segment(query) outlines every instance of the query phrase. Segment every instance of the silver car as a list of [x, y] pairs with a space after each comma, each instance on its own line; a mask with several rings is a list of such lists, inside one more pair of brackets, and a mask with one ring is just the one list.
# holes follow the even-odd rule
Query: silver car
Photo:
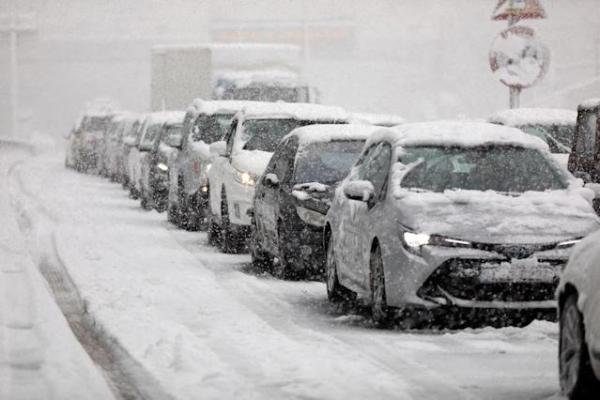
[[350, 174], [338, 188], [327, 217], [326, 230], [327, 261], [326, 268], [328, 297], [333, 301], [346, 299], [356, 294], [370, 302], [373, 319], [376, 323], [386, 323], [393, 311], [402, 311], [400, 321], [418, 321], [468, 312], [469, 319], [480, 313], [486, 318], [497, 312], [511, 310], [526, 320], [542, 315], [555, 315], [555, 291], [561, 270], [566, 263], [572, 246], [586, 235], [600, 227], [591, 205], [594, 193], [585, 188], [554, 161], [545, 142], [516, 129], [483, 123], [438, 122], [408, 125], [377, 131], [369, 140]]

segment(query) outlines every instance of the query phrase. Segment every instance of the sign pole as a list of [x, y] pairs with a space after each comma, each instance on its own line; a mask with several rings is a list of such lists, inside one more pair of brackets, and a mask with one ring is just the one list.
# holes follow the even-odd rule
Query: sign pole
[[[11, 85], [10, 83], [11, 91], [11, 131], [12, 137], [18, 137], [19, 131], [18, 113], [19, 105], [19, 82], [18, 59], [18, 54], [17, 50], [18, 42], [17, 31], [14, 25], [9, 32], [10, 40], [10, 67]], [[15, 19], [14, 14], [11, 17], [11, 23], [14, 24]]]
[[[511, 109], [520, 108], [520, 100], [521, 88], [517, 87], [509, 87], [509, 108]], [[515, 25], [518, 21], [515, 15], [511, 15], [508, 19], [508, 26], [509, 28]], [[510, 10], [514, 9], [514, 0], [510, 0]]]

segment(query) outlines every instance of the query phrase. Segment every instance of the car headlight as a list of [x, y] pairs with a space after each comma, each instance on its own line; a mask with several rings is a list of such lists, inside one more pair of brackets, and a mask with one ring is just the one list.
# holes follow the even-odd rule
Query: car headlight
[[438, 235], [432, 235], [424, 233], [419, 233], [406, 230], [401, 230], [401, 239], [405, 249], [414, 254], [421, 255], [422, 246], [435, 246], [461, 248], [473, 248], [473, 243], [458, 239], [454, 239]]
[[255, 176], [245, 171], [235, 170], [235, 172], [234, 176], [236, 180], [237, 181], [242, 184], [248, 186], [254, 186], [256, 182], [256, 180]]
[[169, 168], [165, 163], [159, 162], [157, 165], [157, 169], [163, 172], [167, 172]]
[[564, 241], [557, 244], [556, 247], [558, 249], [563, 249], [570, 248], [582, 241], [582, 238], [576, 238], [578, 239], [573, 239]]
[[309, 209], [303, 207], [297, 206], [296, 211], [301, 220], [307, 224], [316, 227], [325, 227], [325, 216], [319, 212]]
[[205, 170], [206, 172], [207, 175], [210, 170], [212, 166], [212, 163], [208, 163], [206, 166]]

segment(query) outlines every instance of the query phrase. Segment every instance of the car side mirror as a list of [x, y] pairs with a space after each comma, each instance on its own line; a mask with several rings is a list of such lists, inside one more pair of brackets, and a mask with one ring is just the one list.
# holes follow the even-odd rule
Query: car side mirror
[[209, 150], [211, 155], [214, 156], [221, 157], [225, 157], [226, 155], [226, 142], [224, 141], [218, 141], [211, 144], [210, 143]]
[[356, 181], [351, 181], [346, 183], [343, 188], [343, 191], [346, 197], [352, 200], [360, 201], [365, 202], [370, 202], [374, 198], [375, 192], [373, 184], [371, 182], [364, 180], [358, 180]]
[[273, 188], [274, 188], [278, 187], [280, 182], [279, 181], [278, 177], [275, 174], [271, 173], [267, 173], [264, 178], [264, 182], [266, 186]]
[[182, 146], [182, 136], [180, 135], [173, 135], [168, 137], [166, 142], [168, 146], [181, 150]]

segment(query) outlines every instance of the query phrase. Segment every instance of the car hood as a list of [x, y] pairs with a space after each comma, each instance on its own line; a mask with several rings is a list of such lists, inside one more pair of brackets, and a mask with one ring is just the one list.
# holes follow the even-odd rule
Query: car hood
[[462, 191], [449, 191], [442, 193], [423, 193], [407, 192], [397, 199], [401, 215], [400, 222], [407, 227], [419, 232], [442, 235], [453, 238], [483, 243], [526, 243], [530, 244], [545, 243], [552, 243], [584, 236], [600, 228], [600, 223], [589, 202], [580, 194], [573, 190], [564, 191], [528, 192], [515, 197], [492, 192]]
[[240, 150], [234, 154], [232, 158], [232, 163], [233, 167], [241, 171], [247, 172], [256, 176], [262, 175], [273, 154], [274, 153], [257, 150]]

